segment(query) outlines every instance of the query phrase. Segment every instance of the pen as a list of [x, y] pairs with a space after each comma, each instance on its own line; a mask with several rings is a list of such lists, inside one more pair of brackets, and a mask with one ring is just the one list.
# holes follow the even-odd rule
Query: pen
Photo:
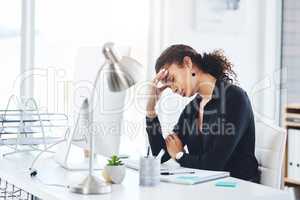
[[162, 160], [161, 159], [161, 158], [165, 152], [162, 148], [161, 150], [157, 156], [156, 155], [156, 159]]
[[149, 157], [150, 151], [150, 146], [148, 146], [147, 153], [147, 157]]
[[196, 173], [193, 171], [189, 171], [191, 172], [162, 172], [159, 174], [164, 175], [171, 175], [184, 174], [192, 174]]

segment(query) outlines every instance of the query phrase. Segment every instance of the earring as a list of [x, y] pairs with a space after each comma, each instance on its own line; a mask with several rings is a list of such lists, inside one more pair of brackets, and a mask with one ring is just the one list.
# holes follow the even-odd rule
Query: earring
[[193, 72], [192, 75], [193, 76], [197, 75]]

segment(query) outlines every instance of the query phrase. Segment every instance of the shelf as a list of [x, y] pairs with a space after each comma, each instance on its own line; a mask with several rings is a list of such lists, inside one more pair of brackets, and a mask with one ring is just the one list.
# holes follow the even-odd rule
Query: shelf
[[[300, 129], [300, 123], [295, 121], [291, 121], [292, 118], [292, 120], [296, 120], [300, 119], [300, 104], [290, 104], [286, 105], [284, 113], [282, 118], [284, 127], [288, 130], [289, 129]], [[287, 177], [284, 178], [284, 181], [285, 185], [289, 185], [300, 186], [300, 180], [295, 180]], [[286, 140], [286, 146], [285, 153], [286, 151], [285, 158], [285, 176], [286, 176], [287, 176], [288, 163], [287, 159], [288, 155], [288, 143]]]
[[286, 123], [285, 126], [288, 130], [290, 128], [295, 129], [300, 129], [300, 124], [298, 123], [294, 123], [288, 122], [290, 123]]
[[300, 109], [300, 104], [299, 103], [295, 103], [293, 104], [288, 104], [286, 107], [286, 109]]
[[43, 138], [41, 137], [33, 138], [35, 137], [31, 137], [27, 138], [20, 138], [19, 141], [16, 138], [14, 138], [4, 139], [0, 140], [0, 146], [3, 145], [16, 145], [18, 141], [18, 145], [36, 145], [49, 144], [53, 144], [59, 141], [62, 141], [62, 138], [58, 137], [47, 137]]
[[296, 185], [300, 185], [300, 181], [291, 179], [287, 177], [284, 178], [285, 183], [290, 184]]
[[0, 119], [0, 123], [19, 123], [23, 122], [24, 123], [33, 122], [46, 121], [50, 121], [50, 119], [45, 119], [37, 120], [39, 119], [34, 119], [28, 120], [30, 119], [20, 120], [4, 120]]

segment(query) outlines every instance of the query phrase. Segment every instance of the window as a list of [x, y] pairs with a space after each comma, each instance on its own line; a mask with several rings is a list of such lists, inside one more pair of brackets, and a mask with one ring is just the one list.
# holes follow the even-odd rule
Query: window
[[0, 101], [1, 109], [5, 109], [5, 107], [10, 96], [14, 94], [19, 96], [19, 89], [18, 84], [14, 84], [19, 80], [17, 80], [20, 73], [20, 51], [21, 53], [20, 44], [21, 13], [21, 0], [1, 0], [0, 3], [0, 63], [0, 67], [1, 71], [0, 76], [0, 86], [1, 96]]
[[300, 90], [299, 85], [300, 83], [299, 78], [300, 72], [299, 68], [300, 62], [300, 27], [299, 29], [300, 21], [300, 15], [299, 13], [300, 9], [300, 5], [299, 1], [295, 0], [289, 1], [284, 1], [283, 17], [282, 46], [282, 66], [285, 73], [283, 77], [283, 83], [285, 83], [283, 93], [283, 101], [282, 105], [284, 106], [290, 103], [298, 103], [300, 98]]
[[[97, 52], [93, 52], [86, 61], [82, 63], [78, 63], [77, 56], [87, 49], [99, 48], [99, 57], [101, 54], [101, 47], [105, 42], [110, 41], [122, 45], [129, 46], [131, 50], [131, 55], [138, 60], [145, 66], [147, 62], [148, 22], [148, 1], [130, 0], [123, 1], [113, 0], [106, 1], [92, 0], [87, 1], [56, 0], [49, 1], [36, 1], [35, 10], [35, 24], [36, 28], [35, 47], [35, 69], [37, 76], [34, 76], [34, 96], [38, 103], [41, 110], [46, 110], [50, 112], [63, 112], [69, 115], [73, 123], [75, 118], [74, 112], [75, 104], [73, 97], [74, 85], [74, 78], [78, 65], [86, 65], [87, 72], [92, 69], [88, 64], [98, 62]], [[123, 134], [123, 141], [121, 145], [121, 152], [125, 153], [138, 152], [137, 148], [144, 148], [144, 136], [142, 132], [131, 132], [130, 135]], [[140, 129], [130, 131], [138, 131], [143, 130], [141, 125], [144, 121], [144, 117], [136, 110], [133, 104], [125, 111], [125, 117], [130, 125], [138, 123]], [[99, 64], [102, 64], [100, 59]]]

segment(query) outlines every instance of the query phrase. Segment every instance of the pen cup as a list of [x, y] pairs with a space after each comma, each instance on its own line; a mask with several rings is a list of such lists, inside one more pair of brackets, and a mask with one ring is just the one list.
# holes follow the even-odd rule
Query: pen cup
[[160, 159], [155, 159], [155, 158], [151, 156], [152, 157], [142, 157], [141, 156], [139, 166], [140, 164], [139, 171], [139, 182], [140, 186], [155, 186], [159, 184], [160, 182]]

